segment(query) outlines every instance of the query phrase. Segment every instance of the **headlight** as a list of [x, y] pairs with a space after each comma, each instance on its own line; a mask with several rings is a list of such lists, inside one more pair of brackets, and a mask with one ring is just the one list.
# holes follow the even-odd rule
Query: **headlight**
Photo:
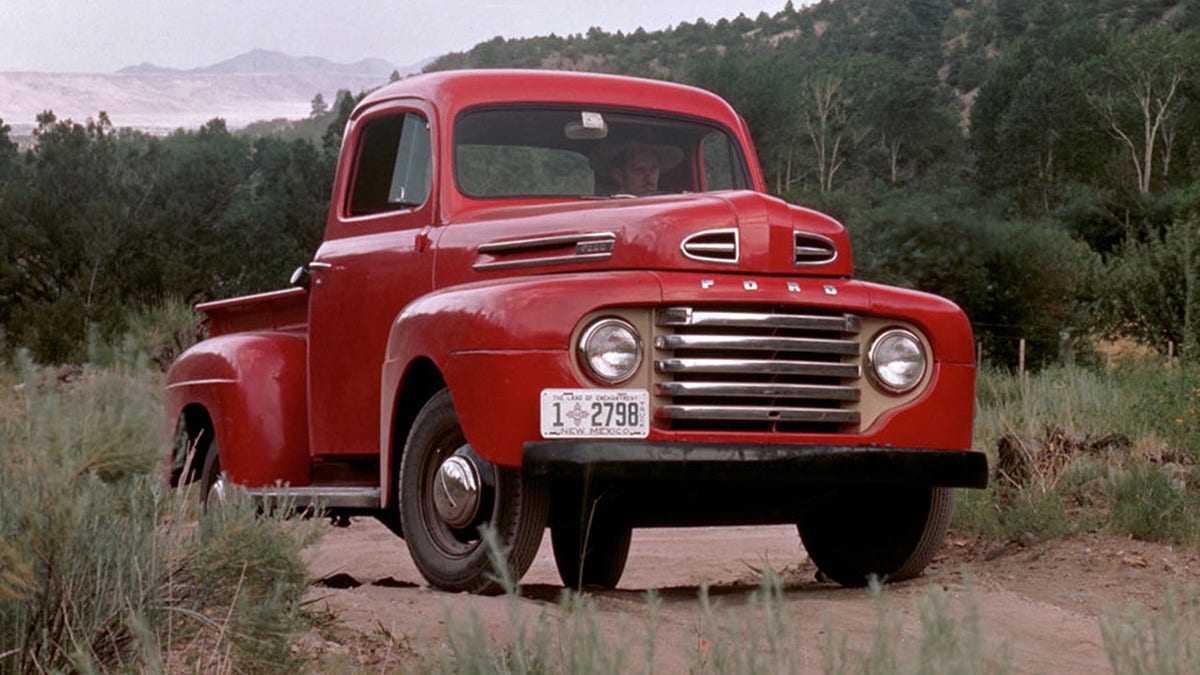
[[642, 357], [642, 341], [636, 329], [624, 320], [610, 317], [598, 320], [587, 327], [580, 337], [578, 348], [579, 359], [591, 377], [603, 384], [618, 384], [632, 377], [640, 365]]
[[926, 368], [926, 357], [924, 348], [918, 337], [908, 330], [900, 329], [890, 329], [878, 335], [871, 345], [868, 356], [869, 367], [876, 383], [886, 391], [899, 394], [907, 392], [914, 388], [924, 376]]

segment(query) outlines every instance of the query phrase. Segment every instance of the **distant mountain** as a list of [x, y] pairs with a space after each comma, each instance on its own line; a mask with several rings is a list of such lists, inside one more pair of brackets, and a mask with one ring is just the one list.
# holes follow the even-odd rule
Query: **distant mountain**
[[274, 74], [297, 73], [339, 73], [354, 76], [387, 78], [397, 68], [392, 64], [380, 59], [365, 59], [349, 64], [338, 63], [319, 57], [296, 57], [270, 50], [256, 49], [208, 66], [185, 70], [161, 67], [148, 62], [124, 68], [117, 72], [123, 74]]
[[313, 98], [319, 93], [331, 107], [341, 89], [356, 93], [385, 85], [394, 71], [404, 75], [420, 71], [432, 58], [400, 69], [381, 59], [368, 59], [345, 65], [316, 57], [295, 57], [267, 50], [254, 50], [213, 65], [187, 70], [175, 69], [144, 63], [105, 74], [0, 72], [0, 118], [20, 133], [30, 133], [39, 112], [52, 110], [59, 119], [70, 118], [81, 121], [107, 112], [114, 125], [164, 134], [177, 128], [195, 128], [218, 116], [234, 129], [261, 120], [308, 118]]
[[146, 62], [134, 66], [130, 66], [123, 68], [118, 71], [119, 74], [174, 74], [186, 72], [182, 70], [162, 67]]

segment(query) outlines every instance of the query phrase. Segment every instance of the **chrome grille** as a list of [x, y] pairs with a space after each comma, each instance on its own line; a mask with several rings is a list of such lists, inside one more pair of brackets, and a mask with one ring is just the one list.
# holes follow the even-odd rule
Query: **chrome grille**
[[836, 245], [828, 238], [815, 234], [796, 232], [794, 236], [794, 265], [798, 267], [823, 264], [833, 262], [837, 257]]
[[675, 430], [814, 432], [833, 433], [856, 430], [860, 415], [855, 408], [860, 396], [861, 367], [858, 318], [851, 315], [796, 312], [794, 308], [767, 308], [760, 312], [736, 309], [674, 307], [661, 309], [656, 313], [655, 358], [655, 393], [659, 398], [658, 421]]

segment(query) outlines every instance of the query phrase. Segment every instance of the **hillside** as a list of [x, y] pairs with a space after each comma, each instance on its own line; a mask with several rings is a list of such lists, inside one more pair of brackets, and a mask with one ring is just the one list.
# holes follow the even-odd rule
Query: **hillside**
[[1042, 40], [1060, 28], [1074, 25], [1130, 29], [1158, 24], [1182, 32], [1200, 25], [1200, 0], [823, 0], [798, 9], [790, 2], [777, 14], [684, 22], [665, 30], [609, 33], [596, 26], [581, 34], [513, 39], [494, 38], [465, 52], [448, 53], [432, 62], [425, 70], [508, 67], [590, 70], [686, 81], [696, 80], [712, 62], [791, 52], [814, 56], [878, 55], [902, 63], [911, 71], [931, 74], [964, 98], [980, 85], [990, 62], [1023, 39]]

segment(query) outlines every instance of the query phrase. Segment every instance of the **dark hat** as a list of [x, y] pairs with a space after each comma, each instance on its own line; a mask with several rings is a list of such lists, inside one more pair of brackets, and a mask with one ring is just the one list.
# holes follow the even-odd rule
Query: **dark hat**
[[608, 173], [613, 167], [623, 165], [628, 154], [633, 151], [652, 152], [658, 160], [659, 170], [665, 172], [674, 168], [682, 162], [684, 155], [683, 151], [676, 146], [655, 144], [636, 141], [622, 141], [614, 142], [604, 141], [597, 145], [590, 155], [590, 164], [594, 171], [601, 173]]

